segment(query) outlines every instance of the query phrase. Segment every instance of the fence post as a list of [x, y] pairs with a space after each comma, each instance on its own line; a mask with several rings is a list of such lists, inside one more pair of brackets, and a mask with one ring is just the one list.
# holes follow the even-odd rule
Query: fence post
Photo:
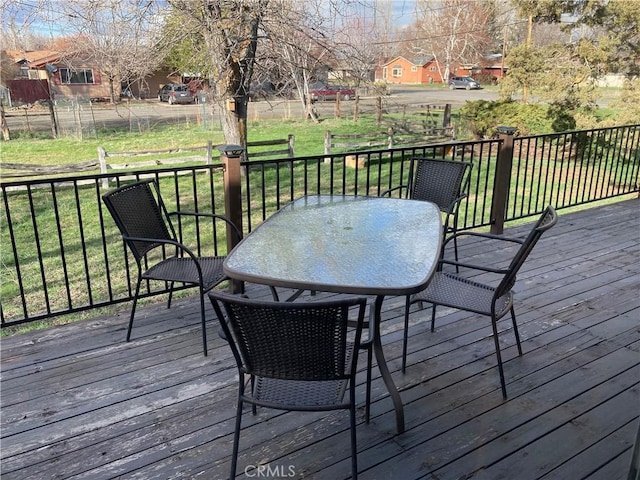
[[[100, 170], [101, 174], [106, 174], [108, 169], [107, 165], [106, 160], [107, 153], [102, 146], [97, 147]], [[107, 176], [102, 179], [102, 187], [105, 189], [109, 188], [109, 180]]]
[[[242, 211], [241, 174], [240, 160], [244, 150], [241, 146], [225, 144], [217, 147], [221, 154], [221, 159], [224, 166], [224, 192], [225, 216], [235, 224], [241, 232], [243, 232]], [[227, 241], [227, 252], [229, 252], [234, 248], [238, 241], [231, 227], [227, 225], [226, 233]], [[230, 283], [230, 289], [232, 293], [241, 293], [245, 290], [243, 282], [233, 280]]]
[[212, 153], [213, 145], [211, 140], [207, 140], [206, 153], [206, 165], [211, 165], [212, 163]]
[[447, 103], [445, 106], [443, 114], [442, 125], [443, 128], [447, 128], [451, 126], [451, 104]]
[[509, 193], [513, 158], [513, 138], [516, 128], [507, 126], [500, 126], [496, 129], [500, 135], [502, 143], [497, 159], [492, 196], [491, 217], [491, 233], [496, 234], [502, 234], [504, 229], [504, 220], [506, 212], [507, 201]]
[[[331, 145], [331, 134], [329, 130], [328, 129], [325, 133], [324, 140], [324, 154], [326, 155], [330, 155]], [[324, 163], [330, 163], [331, 161], [331, 157], [325, 157], [324, 159]]]
[[295, 137], [293, 134], [289, 134], [288, 137], [288, 158], [293, 158], [294, 156], [294, 151]]

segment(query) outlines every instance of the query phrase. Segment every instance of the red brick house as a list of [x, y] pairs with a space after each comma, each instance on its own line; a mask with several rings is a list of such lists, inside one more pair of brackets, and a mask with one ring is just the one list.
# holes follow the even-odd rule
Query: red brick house
[[398, 56], [384, 64], [375, 71], [375, 80], [380, 82], [404, 84], [419, 84], [442, 83], [442, 79], [437, 67], [434, 57], [422, 57], [410, 60], [402, 56]]
[[[410, 60], [403, 56], [398, 56], [377, 68], [375, 74], [375, 81], [388, 83], [407, 84], [423, 84], [444, 83], [444, 65], [438, 63], [434, 57], [418, 57]], [[496, 67], [496, 58], [485, 61], [482, 67], [475, 65], [455, 63], [451, 66], [451, 70], [450, 75], [463, 76], [471, 76], [481, 73], [486, 73], [499, 78], [503, 76], [499, 61]]]

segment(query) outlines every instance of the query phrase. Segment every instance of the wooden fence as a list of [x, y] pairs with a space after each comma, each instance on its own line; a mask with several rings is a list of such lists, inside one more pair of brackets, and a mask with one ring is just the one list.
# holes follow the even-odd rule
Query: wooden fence
[[418, 112], [408, 114], [405, 105], [400, 118], [393, 118], [387, 131], [351, 134], [343, 134], [333, 133], [329, 130], [325, 131], [324, 148], [324, 154], [328, 156], [337, 151], [355, 151], [376, 148], [390, 149], [398, 146], [423, 145], [430, 142], [455, 140], [455, 126], [451, 121], [451, 104], [439, 105], [426, 104], [410, 106], [413, 112], [417, 108]]
[[[3, 173], [3, 177], [28, 177], [74, 173], [91, 172], [99, 169], [101, 174], [105, 174], [112, 170], [123, 170], [135, 168], [165, 165], [175, 165], [187, 163], [198, 163], [202, 162], [207, 165], [220, 161], [220, 156], [216, 149], [218, 145], [214, 145], [212, 141], [208, 141], [207, 145], [194, 147], [183, 147], [171, 149], [125, 152], [108, 152], [102, 147], [98, 147], [98, 159], [71, 164], [56, 165], [48, 166], [17, 163], [3, 163], [1, 168], [16, 171], [9, 173]], [[281, 158], [294, 158], [294, 152], [295, 136], [291, 134], [285, 139], [279, 139], [248, 142], [248, 159]], [[155, 157], [144, 161], [127, 162], [125, 158], [140, 157], [140, 156]], [[117, 158], [124, 159], [118, 162], [110, 161]], [[157, 158], [164, 156], [167, 158]]]

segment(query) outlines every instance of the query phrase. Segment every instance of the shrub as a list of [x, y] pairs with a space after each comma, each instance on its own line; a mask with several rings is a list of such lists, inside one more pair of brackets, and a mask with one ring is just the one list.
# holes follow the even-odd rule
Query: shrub
[[556, 132], [570, 130], [575, 128], [575, 119], [572, 111], [560, 105], [532, 104], [525, 104], [512, 100], [487, 101], [483, 100], [467, 102], [461, 109], [460, 113], [465, 119], [468, 127], [476, 139], [496, 137], [498, 126], [507, 126], [516, 127], [518, 134], [523, 135], [535, 134], [545, 132]]

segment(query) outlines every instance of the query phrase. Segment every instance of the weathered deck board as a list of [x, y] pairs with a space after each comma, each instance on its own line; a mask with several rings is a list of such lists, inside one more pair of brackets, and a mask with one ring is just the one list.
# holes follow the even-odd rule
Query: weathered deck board
[[[405, 404], [406, 432], [397, 436], [391, 402], [374, 366], [372, 422], [358, 425], [359, 472], [362, 479], [607, 479], [626, 479], [640, 415], [640, 199], [562, 215], [557, 226], [544, 236], [523, 269], [516, 287], [516, 309], [525, 355], [518, 357], [509, 321], [499, 323], [509, 400], [502, 401], [489, 319], [439, 307], [435, 332], [429, 332], [430, 309], [412, 307], [407, 374], [400, 373], [404, 298], [390, 297], [384, 302], [382, 331], [386, 357]], [[210, 356], [202, 357], [198, 305], [191, 299], [182, 299], [169, 310], [160, 304], [139, 309], [131, 343], [124, 342], [128, 312], [2, 339], [1, 473], [3, 479], [226, 478], [229, 469], [236, 391], [236, 374], [229, 348], [218, 338], [215, 320], [209, 323]], [[344, 413], [288, 413], [259, 409], [257, 416], [244, 415], [238, 473], [248, 465], [263, 464], [296, 472], [294, 478], [340, 479], [350, 475], [348, 419]], [[461, 244], [461, 255], [477, 262], [496, 262], [505, 252], [474, 238]], [[248, 295], [271, 298], [267, 288], [248, 284]], [[531, 227], [523, 224], [506, 233], [522, 235]], [[360, 372], [358, 395], [364, 397], [364, 371]]]

